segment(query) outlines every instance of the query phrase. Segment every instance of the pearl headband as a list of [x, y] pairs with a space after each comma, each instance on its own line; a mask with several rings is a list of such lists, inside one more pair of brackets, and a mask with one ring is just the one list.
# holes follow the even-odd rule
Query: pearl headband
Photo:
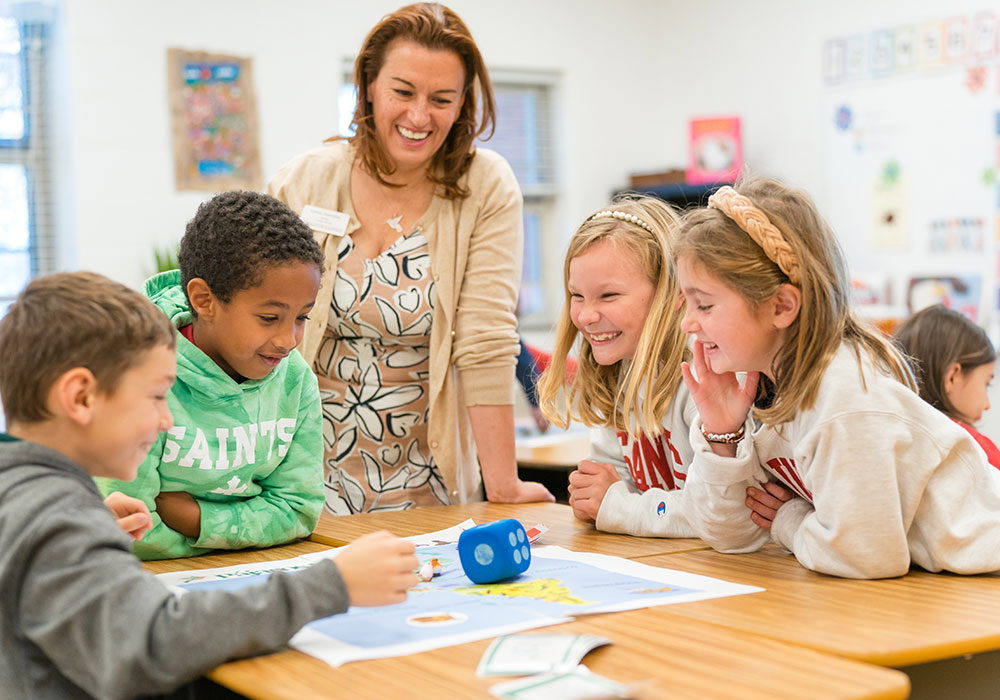
[[799, 263], [795, 254], [779, 229], [770, 222], [765, 213], [755, 206], [750, 199], [740, 194], [730, 186], [723, 186], [708, 199], [708, 207], [718, 209], [731, 219], [761, 247], [769, 259], [776, 263], [794, 285], [800, 285], [801, 279]]
[[652, 234], [655, 232], [652, 227], [638, 216], [615, 210], [603, 210], [594, 214], [586, 220], [589, 221], [604, 218], [611, 218], [635, 224]]

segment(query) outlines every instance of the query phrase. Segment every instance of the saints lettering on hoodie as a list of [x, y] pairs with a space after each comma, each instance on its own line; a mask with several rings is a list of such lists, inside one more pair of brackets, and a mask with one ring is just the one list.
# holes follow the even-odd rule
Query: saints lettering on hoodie
[[248, 464], [270, 461], [276, 450], [277, 457], [284, 457], [294, 436], [295, 418], [282, 418], [243, 425], [205, 430], [201, 426], [194, 427], [176, 425], [168, 430], [160, 463], [165, 464], [175, 463], [180, 467], [221, 470], [236, 469]]

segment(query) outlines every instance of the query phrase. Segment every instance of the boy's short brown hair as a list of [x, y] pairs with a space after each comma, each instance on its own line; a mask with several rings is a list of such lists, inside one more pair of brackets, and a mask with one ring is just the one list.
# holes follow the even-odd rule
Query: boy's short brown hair
[[139, 362], [142, 353], [158, 345], [176, 346], [175, 330], [167, 316], [138, 292], [96, 273], [73, 272], [55, 274], [35, 279], [23, 290], [0, 323], [0, 395], [8, 424], [37, 422], [50, 417], [46, 405], [47, 395], [54, 381], [64, 372], [77, 367], [85, 367], [95, 375], [100, 392], [112, 393], [124, 372]]

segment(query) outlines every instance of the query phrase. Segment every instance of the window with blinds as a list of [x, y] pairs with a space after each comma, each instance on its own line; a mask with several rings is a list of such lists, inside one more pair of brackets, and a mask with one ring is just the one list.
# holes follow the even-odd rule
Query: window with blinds
[[[556, 192], [556, 174], [553, 135], [555, 77], [545, 74], [496, 71], [491, 74], [497, 107], [497, 121], [495, 133], [485, 145], [501, 154], [510, 163], [520, 185], [524, 199], [524, 253], [518, 313], [523, 325], [546, 324], [550, 316], [545, 296], [546, 286], [543, 241], [556, 239], [555, 233], [550, 231]], [[556, 265], [552, 269], [561, 271], [561, 265]]]
[[52, 271], [55, 257], [54, 236], [50, 205], [51, 180], [47, 163], [44, 69], [46, 64], [47, 22], [21, 21], [12, 17], [0, 17], [0, 317], [31, 277]]
[[551, 117], [552, 113], [551, 101], [552, 85], [546, 82], [531, 81], [532, 76], [506, 76], [502, 72], [494, 82], [494, 90], [497, 107], [497, 123], [495, 132], [487, 145], [503, 155], [511, 165], [518, 179], [525, 197], [541, 197], [553, 195], [555, 179], [552, 139]]
[[[518, 311], [522, 321], [529, 323], [547, 323], [550, 317], [545, 297], [546, 282], [543, 261], [543, 241], [556, 239], [555, 233], [549, 231], [557, 191], [553, 135], [555, 75], [529, 72], [491, 71], [491, 76], [497, 108], [496, 132], [482, 145], [498, 152], [510, 163], [521, 187], [524, 200], [524, 261]], [[344, 60], [341, 87], [338, 97], [338, 134], [352, 135], [351, 121], [356, 103], [356, 92], [353, 86], [353, 61]], [[561, 264], [553, 268], [561, 271]]]

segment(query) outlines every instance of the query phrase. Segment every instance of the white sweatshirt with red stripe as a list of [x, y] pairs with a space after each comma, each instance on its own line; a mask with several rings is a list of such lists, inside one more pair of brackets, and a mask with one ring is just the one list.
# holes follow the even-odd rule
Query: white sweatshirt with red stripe
[[700, 536], [720, 552], [754, 551], [769, 540], [768, 532], [751, 523], [745, 488], [770, 479], [784, 484], [797, 495], [779, 509], [769, 536], [793, 552], [803, 566], [816, 571], [849, 578], [878, 578], [905, 575], [912, 563], [930, 571], [946, 570], [965, 575], [1000, 570], [1000, 472], [988, 464], [985, 454], [968, 433], [899, 382], [876, 369], [862, 351], [860, 363], [853, 348], [845, 344], [838, 352], [825, 373], [814, 405], [780, 427], [768, 427], [751, 418], [752, 435], [740, 443], [736, 458], [717, 457], [697, 430], [690, 432], [695, 455], [687, 486], [690, 520]]
[[689, 524], [685, 512], [684, 486], [693, 455], [689, 437], [690, 426], [698, 421], [696, 408], [685, 385], [681, 384], [663, 419], [663, 432], [654, 438], [643, 437], [638, 439], [629, 436], [627, 432], [605, 427], [591, 429], [591, 461], [613, 464], [622, 480], [610, 487], [601, 503], [596, 522], [597, 529], [604, 531], [643, 536], [670, 537], [696, 537], [695, 533]]

